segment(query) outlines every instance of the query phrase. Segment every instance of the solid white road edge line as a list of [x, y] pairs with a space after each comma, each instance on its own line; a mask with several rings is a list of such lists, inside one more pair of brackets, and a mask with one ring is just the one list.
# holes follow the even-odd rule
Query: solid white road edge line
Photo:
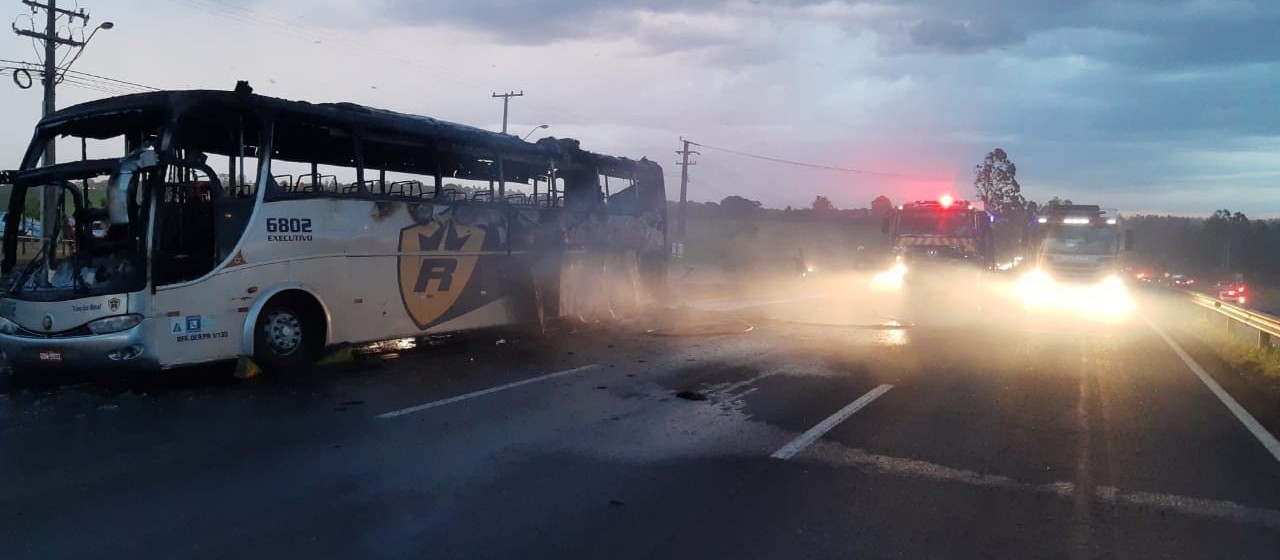
[[785, 460], [790, 459], [836, 426], [873, 401], [894, 387], [890, 384], [882, 384], [860, 397], [799, 436], [772, 454], [771, 458]]
[[1200, 365], [1191, 357], [1170, 337], [1151, 320], [1145, 317], [1144, 319], [1155, 331], [1174, 351], [1190, 369], [1270, 453], [1276, 460], [1280, 462], [1280, 442], [1214, 380], [1210, 377]]
[[548, 380], [559, 377], [587, 371], [598, 367], [598, 364], [591, 364], [556, 372], [478, 391], [393, 411], [380, 414], [376, 418], [388, 419], [423, 411], [498, 392]]

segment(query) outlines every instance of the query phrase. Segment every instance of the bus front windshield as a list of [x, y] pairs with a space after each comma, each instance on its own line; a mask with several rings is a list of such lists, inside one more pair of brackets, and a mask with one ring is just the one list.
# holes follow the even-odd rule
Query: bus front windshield
[[[41, 223], [44, 192], [55, 190], [56, 227], [44, 227], [42, 237], [14, 226], [5, 229], [4, 278], [0, 288], [15, 298], [52, 301], [143, 289], [148, 277], [159, 286], [201, 278], [228, 257], [243, 231], [254, 206], [259, 130], [251, 114], [225, 111], [191, 111], [178, 116], [165, 126], [156, 111], [111, 112], [76, 119], [42, 130], [28, 153], [23, 170], [17, 171], [8, 206]], [[36, 166], [50, 141], [59, 143], [59, 153], [67, 153], [66, 147], [79, 147], [80, 160], [43, 167]], [[154, 244], [148, 248], [148, 236], [154, 227]]]
[[1113, 253], [1116, 248], [1117, 235], [1114, 228], [1086, 226], [1059, 226], [1050, 231], [1046, 237], [1045, 242], [1046, 251], [1050, 253], [1082, 255], [1105, 255]]
[[[42, 227], [6, 227], [4, 231], [3, 277], [0, 287], [9, 297], [39, 300], [58, 300], [139, 290], [145, 283], [145, 245], [147, 221], [144, 189], [149, 176], [158, 168], [159, 156], [155, 149], [158, 139], [160, 116], [156, 111], [128, 111], [73, 119], [39, 129], [6, 197], [8, 213], [22, 213], [22, 223], [38, 224]], [[40, 166], [50, 146], [55, 146], [66, 161]], [[49, 203], [54, 204], [51, 213], [41, 210]]]
[[[38, 232], [15, 228], [5, 231], [5, 248], [13, 247], [14, 259], [6, 259], [6, 266], [12, 265], [1, 286], [12, 297], [55, 300], [133, 291], [141, 288], [145, 280], [143, 254], [145, 229], [138, 174], [122, 173], [120, 161], [100, 160], [55, 166], [33, 176], [31, 181], [18, 181], [10, 195], [10, 208], [20, 207], [33, 223], [39, 223], [41, 203], [46, 191], [55, 190], [54, 227], [45, 226]], [[110, 188], [120, 188], [119, 195], [108, 194]]]
[[935, 212], [908, 212], [903, 214], [901, 218], [900, 233], [910, 235], [925, 235], [969, 237], [973, 234], [972, 224], [968, 214], [961, 212], [939, 211]]

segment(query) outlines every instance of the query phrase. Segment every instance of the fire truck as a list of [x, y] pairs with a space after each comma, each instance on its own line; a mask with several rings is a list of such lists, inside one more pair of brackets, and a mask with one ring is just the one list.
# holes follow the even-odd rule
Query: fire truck
[[938, 264], [961, 264], [990, 269], [994, 264], [993, 216], [968, 201], [957, 200], [948, 195], [935, 200], [922, 200], [901, 205], [883, 222], [882, 232], [891, 237], [896, 262], [909, 267]]

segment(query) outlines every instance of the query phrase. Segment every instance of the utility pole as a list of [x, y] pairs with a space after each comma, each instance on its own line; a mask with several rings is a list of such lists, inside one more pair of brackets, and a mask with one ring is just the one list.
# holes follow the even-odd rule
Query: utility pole
[[509, 101], [511, 97], [520, 97], [524, 95], [522, 90], [518, 92], [510, 92], [501, 94], [495, 93], [491, 94], [493, 98], [503, 97], [503, 118], [502, 133], [506, 135], [507, 131], [508, 111]]
[[680, 140], [683, 144], [683, 149], [675, 152], [682, 156], [682, 160], [676, 163], [682, 167], [681, 176], [680, 201], [678, 212], [678, 221], [677, 232], [680, 240], [684, 241], [686, 229], [687, 201], [688, 170], [689, 166], [696, 165], [696, 162], [689, 162], [689, 155], [700, 155], [699, 152], [690, 150], [690, 145], [694, 143], [681, 137]]
[[[59, 16], [65, 16], [73, 22], [78, 18], [87, 24], [90, 16], [81, 8], [78, 12], [57, 8], [55, 0], [47, 0], [48, 4], [42, 4], [33, 0], [21, 0], [33, 10], [45, 10], [46, 22], [44, 33], [14, 28], [16, 34], [43, 41], [44, 45], [43, 75], [42, 79], [43, 93], [42, 116], [47, 116], [56, 109], [55, 89], [58, 81], [56, 50], [58, 45], [83, 48], [84, 42], [58, 36], [57, 27]], [[46, 187], [43, 191], [42, 206], [43, 238], [50, 240], [59, 226], [56, 207], [60, 190]], [[55, 138], [49, 138], [43, 158], [42, 166], [48, 166], [57, 163]], [[54, 247], [46, 247], [46, 251], [53, 251]], [[54, 259], [47, 259], [51, 265]]]

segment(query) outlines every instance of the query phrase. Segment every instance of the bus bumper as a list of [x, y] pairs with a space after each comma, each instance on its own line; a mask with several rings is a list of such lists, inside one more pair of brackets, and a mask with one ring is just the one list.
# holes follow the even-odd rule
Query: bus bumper
[[9, 366], [25, 373], [34, 373], [42, 370], [57, 371], [73, 370], [80, 373], [115, 372], [127, 370], [158, 370], [158, 363], [153, 350], [145, 346], [144, 325], [139, 325], [121, 332], [97, 335], [55, 338], [42, 338], [0, 334], [0, 350]]

